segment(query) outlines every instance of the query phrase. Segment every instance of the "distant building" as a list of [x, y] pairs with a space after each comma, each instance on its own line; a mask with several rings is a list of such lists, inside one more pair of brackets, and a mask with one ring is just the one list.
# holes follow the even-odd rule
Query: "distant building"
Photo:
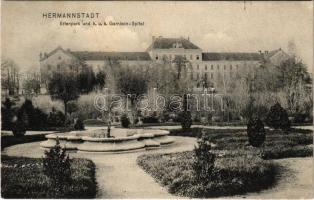
[[188, 72], [189, 77], [194, 81], [197, 87], [202, 87], [201, 83], [205, 80], [213, 86], [217, 85], [217, 81], [220, 76], [226, 78], [230, 77], [244, 69], [250, 68], [255, 66], [259, 66], [264, 59], [278, 66], [282, 61], [289, 59], [289, 55], [280, 49], [272, 51], [259, 52], [253, 53], [227, 52], [228, 53], [208, 52], [203, 52], [203, 50], [194, 44], [187, 38], [174, 38], [152, 37], [152, 42], [145, 52], [101, 52], [79, 51], [64, 50], [63, 48], [59, 47], [49, 53], [40, 54], [40, 67], [42, 80], [48, 80], [44, 77], [50, 76], [54, 71], [64, 72], [71, 71], [78, 72], [81, 70], [75, 66], [65, 64], [75, 61], [83, 61], [95, 72], [105, 69], [103, 67], [113, 60], [117, 60], [121, 65], [136, 66], [148, 66], [153, 63], [160, 62], [167, 60], [171, 62], [178, 55], [185, 57], [190, 63], [190, 68]]

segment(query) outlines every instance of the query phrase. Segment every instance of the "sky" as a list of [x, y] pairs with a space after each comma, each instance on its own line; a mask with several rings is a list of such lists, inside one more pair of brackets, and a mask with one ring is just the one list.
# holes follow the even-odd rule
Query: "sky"
[[[296, 53], [311, 70], [313, 63], [313, 2], [155, 2], [101, 2], [97, 1], [85, 2], [70, 2], [32, 1], [28, 2], [22, 1], [1, 1], [1, 48], [2, 58], [9, 58], [14, 60], [22, 70], [39, 69], [39, 52], [50, 52], [60, 45], [64, 48], [79, 51], [145, 51], [152, 41], [152, 36], [175, 37], [187, 37], [204, 51], [209, 52], [256, 52], [281, 48], [288, 52], [287, 46], [289, 41], [293, 41], [296, 46]], [[137, 21], [144, 22], [144, 26], [133, 27], [129, 26], [60, 26], [59, 21], [79, 21], [75, 19], [44, 19], [41, 14], [48, 12], [96, 12], [100, 13], [97, 21], [123, 21]]]

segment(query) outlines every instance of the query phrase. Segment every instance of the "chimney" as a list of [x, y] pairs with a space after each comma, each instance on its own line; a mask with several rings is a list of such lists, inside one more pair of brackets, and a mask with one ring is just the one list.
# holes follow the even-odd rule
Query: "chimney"
[[69, 52], [72, 50], [69, 48], [66, 50]]
[[43, 57], [41, 56], [43, 56], [42, 52], [41, 51], [39, 55], [40, 61]]
[[269, 52], [265, 50], [264, 52], [267, 56], [268, 53]]

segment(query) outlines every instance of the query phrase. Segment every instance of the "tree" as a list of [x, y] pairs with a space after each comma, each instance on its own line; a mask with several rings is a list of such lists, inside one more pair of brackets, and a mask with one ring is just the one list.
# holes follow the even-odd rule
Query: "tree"
[[254, 147], [260, 147], [264, 142], [266, 138], [264, 126], [263, 122], [258, 118], [251, 118], [248, 123], [247, 126], [247, 130], [248, 140], [251, 146], [252, 145]]
[[61, 100], [62, 101], [64, 105], [65, 121], [66, 123], [67, 115], [67, 103], [72, 100], [76, 100], [79, 96], [79, 90], [77, 86], [77, 82], [76, 77], [70, 74], [64, 74], [54, 73], [48, 84], [48, 90], [51, 97], [53, 99]]
[[277, 101], [277, 103], [273, 105], [270, 109], [268, 113], [265, 121], [268, 126], [273, 128], [276, 129], [288, 130], [290, 127], [290, 122], [286, 110], [282, 108], [280, 104]]
[[19, 79], [20, 81], [19, 68], [18, 66], [13, 60], [9, 59], [3, 59], [1, 63], [1, 84], [3, 89], [7, 90], [9, 96], [10, 95], [15, 95], [19, 93]]
[[70, 101], [68, 102], [67, 103], [67, 111], [70, 115], [71, 117], [72, 113], [73, 113], [77, 111], [78, 109], [77, 103], [74, 101]]
[[205, 186], [211, 181], [211, 177], [214, 169], [215, 158], [214, 154], [210, 152], [211, 148], [210, 140], [209, 136], [205, 135], [204, 130], [202, 132], [202, 136], [197, 141], [197, 147], [195, 147], [194, 152], [194, 161], [192, 165], [194, 174], [196, 179], [196, 183], [199, 183]]
[[34, 94], [32, 93], [39, 94], [40, 92], [40, 81], [38, 79], [32, 78], [34, 79], [28, 79], [24, 81], [23, 86], [24, 89], [26, 94]]
[[292, 58], [282, 63], [279, 67], [280, 73], [281, 73], [279, 77], [280, 80], [283, 84], [283, 91], [285, 92], [288, 105], [287, 109], [288, 109], [289, 113], [298, 113], [304, 110], [304, 106], [305, 104], [304, 99], [307, 99], [307, 96], [312, 94], [309, 90], [308, 92], [307, 86], [312, 84], [312, 79], [310, 75], [307, 71], [306, 67], [302, 62], [295, 59], [296, 58]]
[[61, 148], [58, 138], [57, 137], [57, 142], [55, 146], [50, 149], [49, 151], [45, 151], [45, 156], [43, 159], [43, 166], [44, 174], [51, 180], [54, 193], [53, 192], [53, 197], [65, 197], [67, 196], [63, 196], [65, 188], [67, 187], [71, 180], [71, 164], [70, 160], [69, 155], [66, 155], [66, 150]]
[[133, 119], [135, 119], [135, 106], [137, 102], [137, 98], [147, 92], [148, 85], [148, 81], [144, 75], [144, 74], [135, 70], [132, 70], [132, 69], [128, 67], [124, 69], [121, 69], [117, 78], [117, 86], [121, 93], [125, 95], [130, 101], [131, 105]]
[[99, 71], [96, 75], [96, 85], [100, 88], [98, 89], [102, 89], [105, 85], [106, 81], [106, 73], [103, 71]]
[[96, 80], [95, 73], [90, 69], [86, 69], [84, 70], [78, 74], [77, 79], [77, 84], [78, 88], [81, 93], [88, 93], [92, 91], [96, 85]]

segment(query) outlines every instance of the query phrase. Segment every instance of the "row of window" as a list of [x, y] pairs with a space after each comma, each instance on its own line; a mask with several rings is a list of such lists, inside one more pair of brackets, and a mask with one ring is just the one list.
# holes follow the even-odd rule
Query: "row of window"
[[[229, 66], [230, 71], [231, 70], [233, 69], [233, 65], [231, 63]], [[226, 70], [227, 69], [227, 65], [223, 65], [223, 69]], [[196, 67], [198, 71], [200, 67], [198, 63], [196, 66]], [[216, 66], [216, 67], [218, 71], [220, 67], [218, 63]], [[210, 67], [212, 71], [214, 69], [214, 65], [212, 65]], [[208, 70], [208, 66], [206, 64], [205, 66], [205, 70]], [[237, 65], [235, 65], [235, 68], [237, 69], [240, 67]]]
[[[214, 78], [214, 73], [204, 73], [204, 74], [203, 78], [200, 73], [191, 73], [190, 75], [191, 77], [189, 78], [194, 79], [194, 78], [196, 74], [196, 79], [205, 78], [207, 81], [209, 78], [212, 79]], [[227, 73], [223, 73], [223, 76], [228, 76], [228, 75]], [[229, 75], [232, 76], [232, 75], [231, 71]]]
[[[158, 60], [163, 58], [163, 56], [171, 60], [175, 58], [176, 55], [168, 54], [170, 55], [164, 54], [160, 56], [157, 54], [156, 53], [155, 59]], [[200, 60], [200, 56], [198, 55], [196, 55], [195, 58], [195, 60]], [[190, 55], [189, 58], [191, 60], [193, 60], [193, 55]], [[184, 59], [188, 59], [186, 55], [184, 55], [182, 56], [186, 58]]]
[[[75, 68], [75, 67], [71, 65], [69, 67], [70, 70], [78, 70], [76, 69]], [[57, 70], [61, 70], [61, 65], [59, 64], [57, 64]], [[51, 65], [47, 65], [47, 70], [50, 71], [51, 69]]]

